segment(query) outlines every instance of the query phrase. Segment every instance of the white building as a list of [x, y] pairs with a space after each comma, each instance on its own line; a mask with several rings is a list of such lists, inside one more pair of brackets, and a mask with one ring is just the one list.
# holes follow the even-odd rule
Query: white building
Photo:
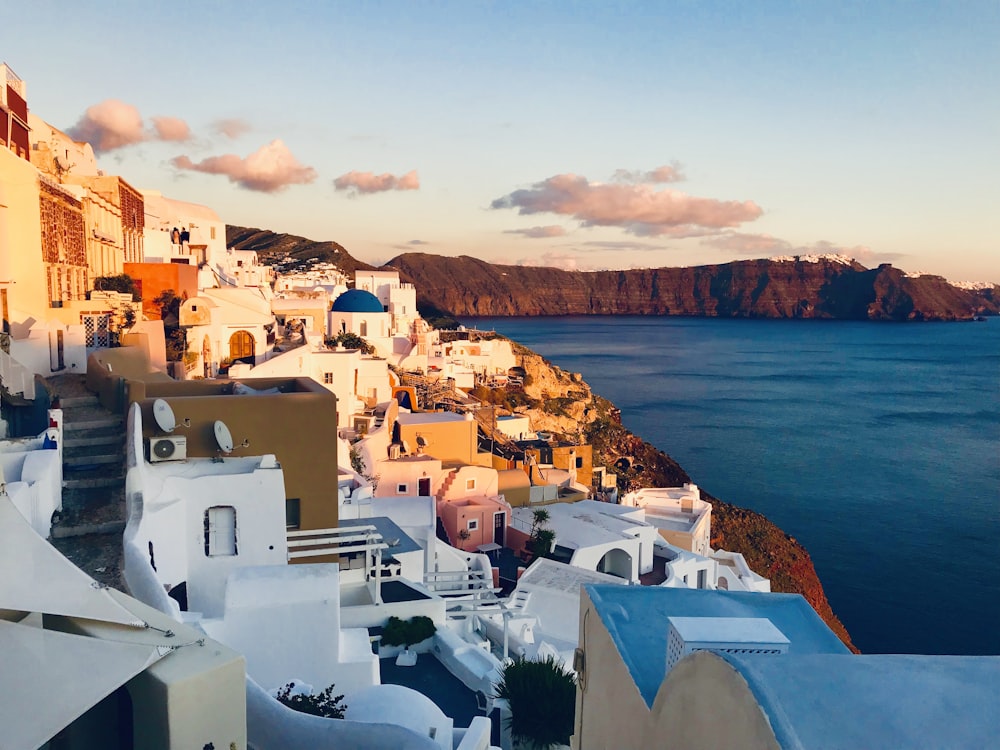
[[181, 304], [179, 316], [180, 325], [186, 329], [188, 349], [196, 358], [193, 370], [216, 375], [220, 369], [238, 361], [257, 365], [267, 359], [269, 350], [269, 331], [275, 325], [269, 302], [256, 288], [202, 288], [198, 296], [187, 299]]
[[640, 489], [622, 496], [621, 505], [645, 509], [645, 522], [656, 527], [663, 538], [672, 545], [706, 556], [710, 551], [711, 503], [701, 500], [699, 488], [694, 484], [686, 484], [682, 487]]

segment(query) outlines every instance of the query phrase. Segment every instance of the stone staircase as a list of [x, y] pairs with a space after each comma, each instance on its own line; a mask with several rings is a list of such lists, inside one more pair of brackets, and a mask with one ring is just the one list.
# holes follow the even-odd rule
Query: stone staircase
[[59, 392], [60, 405], [63, 410], [63, 510], [52, 530], [53, 539], [92, 534], [122, 533], [125, 524], [124, 482], [125, 464], [124, 445], [125, 431], [122, 418], [103, 408], [96, 397], [81, 388], [66, 387], [77, 383], [62, 383]]
[[438, 502], [442, 502], [448, 490], [456, 479], [458, 473], [457, 469], [452, 469], [435, 494], [435, 497]]

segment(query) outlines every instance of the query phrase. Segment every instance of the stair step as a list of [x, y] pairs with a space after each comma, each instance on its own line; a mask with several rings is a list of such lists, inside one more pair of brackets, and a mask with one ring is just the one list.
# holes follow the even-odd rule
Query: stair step
[[75, 434], [86, 430], [105, 429], [112, 428], [122, 430], [122, 421], [119, 417], [111, 416], [101, 418], [94, 418], [83, 420], [74, 420], [76, 421], [65, 420], [63, 428], [65, 433], [71, 433]]
[[98, 465], [119, 464], [122, 462], [122, 455], [119, 453], [105, 454], [81, 455], [68, 457], [64, 454], [63, 462], [64, 470], [68, 468], [71, 470], [85, 470], [89, 467], [94, 467]]
[[111, 432], [105, 431], [97, 434], [66, 437], [64, 431], [64, 438], [63, 445], [64, 449], [91, 446], [121, 445], [124, 437], [124, 433], [120, 431], [115, 431]]
[[60, 397], [59, 401], [61, 409], [71, 409], [81, 407], [99, 407], [100, 403], [96, 395], [87, 395], [84, 396]]
[[119, 476], [106, 476], [102, 477], [91, 477], [85, 478], [63, 479], [63, 489], [84, 489], [89, 488], [112, 487], [123, 483], [125, 477]]

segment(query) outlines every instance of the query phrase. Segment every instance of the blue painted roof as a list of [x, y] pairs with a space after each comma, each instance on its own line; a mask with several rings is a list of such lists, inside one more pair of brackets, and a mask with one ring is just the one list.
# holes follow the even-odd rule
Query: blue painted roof
[[370, 313], [379, 313], [384, 312], [384, 307], [377, 297], [369, 292], [357, 289], [350, 289], [339, 296], [332, 305], [332, 311], [339, 312]]
[[1000, 736], [1000, 713], [997, 709], [1000, 690], [1000, 656], [835, 655], [831, 654], [786, 655], [777, 657], [720, 655], [743, 675], [768, 719], [780, 746], [787, 749], [820, 748], [827, 750], [853, 750], [857, 748], [906, 748], [910, 750], [936, 750], [940, 748], [977, 748], [996, 747]]
[[667, 617], [766, 617], [790, 640], [788, 654], [832, 653], [849, 654], [849, 650], [825, 624], [803, 597], [797, 594], [773, 594], [650, 587], [628, 587], [588, 584], [586, 590], [646, 704], [651, 708], [666, 673], [666, 651], [668, 632]]

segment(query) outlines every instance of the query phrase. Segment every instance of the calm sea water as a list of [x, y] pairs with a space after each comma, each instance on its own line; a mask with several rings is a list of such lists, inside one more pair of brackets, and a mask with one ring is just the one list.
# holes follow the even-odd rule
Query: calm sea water
[[482, 329], [495, 328], [568, 370], [581, 372], [595, 390], [621, 407], [624, 425], [675, 458], [699, 485], [720, 498], [764, 513], [809, 549], [833, 608], [864, 653], [1000, 654], [1000, 318], [983, 323], [907, 324], [637, 317], [579, 317], [571, 318], [494, 318], [465, 321]]

